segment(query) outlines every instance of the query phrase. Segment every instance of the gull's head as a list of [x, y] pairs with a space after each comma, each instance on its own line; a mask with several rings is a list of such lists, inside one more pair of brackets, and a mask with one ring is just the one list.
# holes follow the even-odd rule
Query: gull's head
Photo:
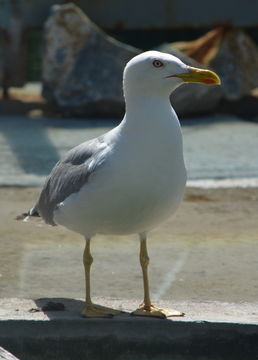
[[160, 95], [168, 95], [181, 84], [187, 82], [200, 83], [208, 85], [213, 85], [220, 84], [220, 80], [217, 74], [209, 70], [200, 69], [189, 66], [183, 63], [181, 60], [174, 56], [169, 54], [156, 51], [147, 51], [136, 56], [128, 62], [124, 70], [123, 82], [125, 95], [129, 92], [137, 94], [141, 93], [145, 94]]

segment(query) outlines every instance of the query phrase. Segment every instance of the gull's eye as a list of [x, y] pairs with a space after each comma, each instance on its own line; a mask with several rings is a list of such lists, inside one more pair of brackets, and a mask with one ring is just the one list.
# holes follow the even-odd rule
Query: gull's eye
[[156, 60], [153, 61], [153, 66], [158, 68], [163, 66], [164, 65], [162, 61], [156, 59]]

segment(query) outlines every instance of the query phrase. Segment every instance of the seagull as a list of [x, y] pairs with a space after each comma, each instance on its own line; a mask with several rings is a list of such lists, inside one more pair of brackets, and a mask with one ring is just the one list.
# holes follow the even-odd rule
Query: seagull
[[86, 298], [82, 315], [86, 317], [107, 317], [118, 315], [120, 311], [96, 304], [92, 301], [91, 294], [90, 272], [93, 261], [90, 248], [92, 237], [98, 234], [109, 235], [119, 235], [138, 234], [140, 242], [140, 264], [142, 269], [144, 293], [143, 302], [131, 315], [150, 316], [161, 318], [185, 315], [179, 311], [159, 308], [153, 305], [150, 298], [148, 275], [149, 256], [147, 250], [147, 236], [150, 231], [166, 220], [177, 210], [184, 194], [186, 182], [186, 172], [183, 155], [183, 147], [181, 129], [178, 118], [170, 103], [169, 96], [178, 86], [186, 82], [209, 84], [221, 84], [218, 75], [211, 71], [188, 66], [174, 56], [156, 51], [146, 51], [131, 59], [125, 67], [123, 75], [123, 89], [126, 107], [126, 111], [122, 122], [110, 131], [101, 136], [83, 143], [68, 151], [54, 167], [47, 179], [36, 204], [29, 212], [30, 217], [38, 213], [47, 224], [63, 226], [82, 235], [86, 240], [83, 258], [85, 272]]

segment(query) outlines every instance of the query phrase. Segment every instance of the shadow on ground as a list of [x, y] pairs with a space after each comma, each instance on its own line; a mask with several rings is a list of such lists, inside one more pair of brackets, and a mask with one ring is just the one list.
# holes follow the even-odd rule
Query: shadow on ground
[[54, 320], [60, 318], [60, 314], [64, 315], [65, 317], [66, 312], [70, 316], [74, 316], [78, 317], [81, 313], [83, 309], [84, 303], [84, 301], [75, 299], [67, 298], [40, 298], [35, 300], [34, 300], [37, 307], [36, 308], [31, 310], [32, 312], [35, 311], [43, 311], [46, 316], [50, 319]]

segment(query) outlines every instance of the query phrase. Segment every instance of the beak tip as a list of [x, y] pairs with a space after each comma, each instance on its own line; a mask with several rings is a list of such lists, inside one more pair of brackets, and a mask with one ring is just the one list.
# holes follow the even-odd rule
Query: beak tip
[[216, 73], [211, 70], [201, 69], [188, 66], [189, 75], [185, 77], [184, 81], [191, 82], [195, 82], [204, 84], [209, 85], [221, 85], [221, 81], [219, 77]]
[[221, 85], [221, 81], [218, 75], [214, 72], [210, 70], [196, 68], [189, 66], [187, 66], [187, 72], [181, 73], [179, 74], [166, 76], [166, 78], [171, 78], [175, 77], [180, 78], [185, 82], [200, 83], [208, 85]]
[[209, 85], [221, 85], [221, 81], [219, 77], [217, 78], [209, 78], [203, 79], [203, 83]]

